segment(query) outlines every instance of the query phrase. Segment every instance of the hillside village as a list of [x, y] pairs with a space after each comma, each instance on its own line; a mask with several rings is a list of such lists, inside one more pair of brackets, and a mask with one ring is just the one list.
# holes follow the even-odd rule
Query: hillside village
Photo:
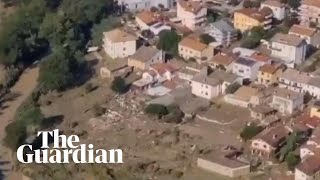
[[[191, 118], [215, 124], [230, 124], [240, 119], [228, 117], [237, 109], [247, 113], [248, 117], [240, 117], [246, 125], [237, 129], [243, 129], [237, 138], [239, 142], [245, 142], [245, 147], [234, 147], [231, 142], [224, 140], [225, 148], [219, 154], [199, 156], [197, 160], [197, 166], [210, 172], [233, 178], [246, 177], [257, 167], [280, 162], [288, 165], [289, 174], [272, 179], [316, 180], [320, 178], [320, 101], [320, 75], [318, 69], [320, 38], [319, 24], [320, 0], [302, 0], [298, 6], [278, 0], [254, 1], [246, 0], [242, 1], [180, 0], [141, 0], [137, 1], [118, 0], [122, 13], [121, 26], [103, 33], [103, 43], [101, 48], [92, 47], [90, 51], [99, 61], [101, 65], [99, 74], [102, 79], [109, 79], [120, 87], [124, 80], [130, 89], [117, 88], [120, 93], [131, 94], [138, 97], [146, 97], [145, 107], [159, 108], [174, 105], [178, 106], [184, 114], [183, 121], [189, 122]], [[233, 107], [233, 109], [223, 110], [225, 106]]]

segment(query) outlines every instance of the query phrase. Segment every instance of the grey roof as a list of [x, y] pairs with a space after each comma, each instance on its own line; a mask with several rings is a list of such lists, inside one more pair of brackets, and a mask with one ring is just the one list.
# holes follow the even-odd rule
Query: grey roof
[[229, 21], [225, 19], [221, 19], [221, 20], [215, 22], [210, 25], [213, 26], [217, 29], [221, 31], [222, 33], [227, 34], [228, 32], [232, 33], [236, 33], [237, 31]]
[[320, 87], [320, 78], [313, 77], [309, 79], [311, 80], [308, 82], [308, 84], [316, 87]]
[[288, 45], [297, 47], [298, 46], [302, 43], [304, 42], [305, 43], [304, 39], [303, 39], [296, 35], [291, 34], [287, 34], [277, 33], [271, 40], [271, 42], [276, 42]]
[[194, 76], [192, 80], [193, 81], [198, 82], [203, 84], [207, 84], [213, 86], [219, 84], [220, 82], [219, 80], [213, 77], [208, 76], [204, 74], [199, 74], [195, 76]]
[[255, 61], [247, 58], [242, 57], [238, 58], [235, 62], [235, 63], [247, 66], [251, 66], [250, 67], [257, 63], [256, 61]]
[[208, 76], [213, 77], [221, 81], [225, 81], [231, 83], [232, 83], [240, 76], [238, 76], [234, 74], [219, 70], [216, 70]]
[[310, 80], [310, 75], [309, 77], [306, 73], [298, 71], [294, 69], [290, 68], [289, 68], [283, 72], [281, 76], [281, 78], [300, 83], [307, 84]]
[[288, 89], [282, 88], [276, 88], [275, 92], [274, 90], [274, 95], [280, 97], [287, 99], [289, 99], [294, 100], [299, 98], [303, 98], [303, 95], [299, 93]]
[[129, 58], [137, 60], [144, 62], [146, 62], [155, 56], [160, 50], [150, 47], [144, 46], [141, 47]]

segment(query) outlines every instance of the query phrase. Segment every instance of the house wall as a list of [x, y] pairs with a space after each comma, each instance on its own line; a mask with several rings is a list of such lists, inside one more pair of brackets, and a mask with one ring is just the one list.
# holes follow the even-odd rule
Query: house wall
[[279, 77], [282, 73], [282, 71], [283, 70], [279, 69], [273, 74], [265, 72], [259, 71], [257, 80], [259, 84], [262, 84], [268, 86], [272, 84], [277, 82]]
[[284, 44], [276, 42], [272, 42], [271, 45], [271, 55], [278, 58], [282, 59], [285, 63], [291, 67], [294, 67], [294, 65], [298, 65], [305, 61], [306, 51], [306, 46], [304, 45], [303, 44], [297, 47], [291, 46]]
[[311, 176], [310, 176], [299, 170], [300, 169], [295, 168], [295, 180], [316, 180], [320, 178], [320, 175], [318, 171], [314, 176], [315, 177]]
[[310, 155], [314, 155], [314, 153], [307, 148], [300, 148], [300, 157], [302, 160], [306, 158], [304, 157], [308, 157]]
[[236, 168], [232, 168], [221, 165], [204, 159], [198, 158], [197, 161], [197, 166], [203, 169], [216, 173], [233, 178], [236, 177], [245, 176], [249, 174], [250, 172], [250, 165], [244, 165], [240, 167]]
[[206, 60], [212, 59], [214, 51], [214, 48], [210, 46], [208, 46], [208, 47], [204, 49], [201, 53], [201, 58], [205, 57], [208, 59]]
[[248, 102], [250, 101], [246, 101], [239, 99], [232, 94], [228, 94], [224, 96], [224, 101], [230, 104], [241, 107], [248, 108], [250, 103]]
[[241, 64], [235, 63], [233, 65], [233, 73], [238, 75], [244, 78], [247, 78], [253, 81], [257, 78], [259, 68], [259, 64], [257, 62], [255, 65], [251, 66], [246, 66]]
[[149, 25], [148, 25], [139, 18], [137, 17], [135, 17], [135, 20], [138, 26], [141, 30], [148, 30], [150, 28]]
[[105, 52], [112, 58], [114, 59], [117, 58], [122, 58], [127, 57], [134, 54], [136, 51], [137, 46], [136, 45], [136, 41], [134, 41], [120, 42], [114, 43], [111, 41], [106, 37], [104, 37], [104, 43], [103, 47]]
[[217, 28], [213, 26], [210, 26], [208, 30], [207, 29], [207, 33], [211, 36], [215, 38], [216, 42], [218, 42], [222, 44], [224, 44], [228, 46], [229, 45], [234, 41], [237, 39], [238, 34], [236, 33], [230, 32], [224, 33], [222, 32]]
[[191, 84], [192, 90], [192, 94], [196, 95], [196, 96], [208, 99], [213, 99], [211, 98], [216, 97], [220, 95], [221, 94], [220, 85], [210, 86], [212, 85], [204, 84], [194, 81], [192, 81]]
[[149, 9], [152, 7], [158, 7], [159, 3], [160, 4], [164, 5], [164, 8], [172, 8], [174, 5], [175, 0], [156, 0], [158, 1], [150, 0], [118, 0], [118, 4], [120, 5], [122, 4], [126, 5], [126, 8], [131, 11], [135, 11]]
[[266, 142], [261, 140], [262, 139], [254, 139], [253, 141], [252, 139], [251, 145], [251, 149], [257, 149], [261, 151], [263, 151], [268, 154], [269, 154], [273, 151], [273, 147], [272, 147], [267, 143]]
[[139, 61], [141, 60], [134, 59], [129, 57], [128, 60], [128, 66], [134, 67], [135, 68], [139, 70], [145, 70], [149, 69], [150, 65], [157, 63], [162, 63], [164, 60], [163, 53], [164, 52], [160, 51], [149, 60], [145, 62]]
[[206, 21], [207, 12], [207, 8], [202, 8], [199, 12], [195, 14], [191, 12], [187, 11], [182, 7], [181, 7], [179, 3], [177, 3], [177, 16], [180, 20], [181, 18], [181, 23], [192, 30], [193, 30], [197, 27], [204, 23], [205, 19]]
[[302, 109], [303, 101], [303, 96], [302, 96], [298, 98], [293, 100], [284, 98], [283, 97], [275, 96], [274, 94], [272, 101], [271, 106], [276, 109], [280, 112], [284, 114], [291, 114], [296, 110], [300, 110]]
[[235, 28], [240, 30], [242, 32], [249, 30], [253, 27], [258, 26], [263, 26], [262, 23], [261, 23], [255, 19], [252, 18], [245, 15], [241, 13], [235, 12], [234, 15], [234, 26]]
[[310, 117], [314, 117], [312, 116], [319, 117], [320, 119], [320, 108], [318, 107], [312, 107], [310, 111]]
[[262, 3], [260, 8], [268, 7], [272, 10], [273, 14], [273, 17], [276, 19], [281, 21], [282, 20], [285, 18], [285, 14], [286, 12], [285, 7], [280, 7], [272, 6]]
[[299, 12], [301, 23], [302, 25], [306, 25], [309, 26], [311, 21], [318, 24], [320, 21], [320, 16], [319, 18], [320, 11], [320, 7], [305, 5], [307, 4], [301, 4], [299, 8]]
[[198, 59], [198, 60], [202, 58], [202, 52], [200, 51], [195, 50], [185, 46], [183, 46], [179, 44], [179, 55], [185, 59], [188, 60], [189, 58], [193, 58]]

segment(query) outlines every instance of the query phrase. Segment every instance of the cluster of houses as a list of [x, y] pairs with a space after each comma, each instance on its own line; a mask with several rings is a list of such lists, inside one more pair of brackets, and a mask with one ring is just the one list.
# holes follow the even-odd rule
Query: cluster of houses
[[[238, 47], [227, 50], [239, 37], [239, 33], [245, 32], [257, 26], [261, 26], [266, 30], [274, 29], [274, 23], [283, 21], [288, 13], [288, 6], [277, 0], [267, 0], [262, 2], [260, 8], [243, 8], [235, 10], [231, 18], [223, 18], [211, 23], [207, 23], [207, 4], [201, 0], [119, 0], [118, 3], [128, 10], [136, 13], [134, 23], [138, 30], [133, 33], [124, 28], [116, 28], [103, 34], [103, 52], [112, 59], [115, 65], [106, 65], [101, 68], [101, 76], [112, 78], [128, 71], [136, 73], [139, 77], [131, 84], [131, 91], [159, 97], [163, 96], [180, 87], [189, 87], [191, 92], [194, 96], [210, 101], [215, 98], [222, 97], [225, 102], [240, 107], [249, 108], [252, 117], [265, 129], [251, 140], [250, 149], [251, 154], [265, 160], [270, 160], [278, 155], [280, 148], [284, 146], [289, 135], [297, 131], [308, 132], [310, 139], [300, 147], [301, 162], [295, 169], [295, 180], [320, 179], [320, 105], [316, 102], [310, 107], [306, 108], [305, 100], [306, 94], [315, 99], [320, 99], [320, 75], [302, 72], [294, 68], [305, 62], [310, 49], [319, 47], [320, 41], [319, 31], [311, 25], [319, 23], [320, 1], [316, 0], [302, 0], [299, 9], [300, 24], [293, 25], [286, 34], [277, 32], [269, 41], [263, 43], [269, 53]], [[142, 36], [138, 33], [146, 30], [150, 31], [156, 38], [162, 30], [171, 31], [177, 31], [181, 38], [177, 48], [179, 58], [168, 59], [165, 51], [157, 48], [153, 43], [140, 43]], [[215, 42], [207, 44], [201, 40], [198, 29], [215, 39]], [[231, 167], [230, 171], [222, 174], [232, 177], [244, 175], [240, 172], [235, 173]], [[281, 121], [281, 116], [292, 117], [293, 121], [288, 124]], [[199, 160], [205, 166], [212, 166], [208, 162]], [[163, 10], [151, 11], [152, 6]], [[249, 168], [245, 165], [244, 171], [249, 173]], [[238, 171], [238, 167], [233, 167]]]

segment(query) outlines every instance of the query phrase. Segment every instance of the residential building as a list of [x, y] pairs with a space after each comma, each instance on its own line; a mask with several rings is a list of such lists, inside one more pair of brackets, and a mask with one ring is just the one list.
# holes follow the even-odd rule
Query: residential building
[[160, 8], [170, 8], [174, 7], [175, 0], [156, 0], [158, 1], [150, 0], [118, 0], [118, 5], [123, 6], [123, 8], [124, 8], [130, 11], [148, 10], [152, 7]]
[[249, 59], [244, 57], [241, 57], [234, 61], [233, 66], [233, 73], [242, 77], [249, 80], [254, 81], [256, 78], [258, 74], [258, 72], [260, 65], [258, 62]]
[[274, 92], [273, 98], [271, 103], [270, 104], [271, 107], [275, 109], [279, 112], [283, 114], [292, 114], [302, 110], [303, 108], [303, 95], [294, 91], [282, 88], [277, 88]]
[[301, 93], [305, 93], [307, 92], [314, 97], [319, 98], [320, 98], [320, 77], [318, 76], [314, 76], [308, 73], [298, 71], [294, 69], [290, 68], [288, 68], [280, 75], [279, 79], [279, 83], [280, 87], [284, 87], [297, 92]]
[[178, 0], [177, 5], [177, 16], [181, 21], [182, 24], [192, 30], [194, 30], [205, 22], [207, 14], [207, 9], [200, 1], [186, 0]]
[[298, 65], [305, 61], [306, 55], [307, 44], [306, 44], [305, 40], [296, 35], [290, 34], [285, 34], [277, 33], [271, 40], [270, 51], [271, 49], [271, 56], [278, 58], [280, 58], [286, 65], [290, 67], [295, 67], [293, 66]]
[[278, 125], [278, 126], [270, 128], [265, 129], [251, 140], [251, 145], [250, 147], [252, 155], [256, 155], [260, 157], [265, 159], [269, 159], [273, 157], [278, 153], [280, 149], [285, 143], [286, 138], [290, 135], [288, 131], [284, 126], [280, 125]]
[[256, 51], [251, 49], [239, 47], [237, 47], [233, 49], [232, 52], [234, 54], [245, 57], [248, 57], [256, 53], [259, 53]]
[[320, 39], [319, 34], [315, 28], [313, 28], [296, 24], [290, 27], [289, 34], [292, 34], [298, 36], [306, 41], [306, 43], [310, 46], [319, 47], [319, 43]]
[[262, 120], [268, 117], [269, 116], [273, 115], [277, 112], [274, 109], [266, 105], [256, 105], [258, 106], [251, 107], [250, 110], [250, 114], [253, 119]]
[[303, 25], [309, 26], [312, 23], [318, 24], [320, 21], [320, 16], [319, 18], [320, 10], [320, 2], [317, 0], [302, 0], [299, 9], [300, 23]]
[[122, 58], [127, 57], [135, 53], [137, 48], [137, 37], [134, 36], [128, 33], [121, 29], [116, 29], [103, 33], [103, 48], [106, 54], [108, 54], [111, 58], [115, 59], [116, 58]]
[[134, 67], [135, 69], [140, 70], [148, 70], [150, 66], [151, 65], [157, 63], [162, 63], [164, 60], [164, 54], [162, 50], [159, 50], [151, 47], [143, 46], [137, 50], [135, 54], [134, 54], [128, 58], [128, 66]]
[[296, 166], [295, 171], [295, 180], [316, 180], [320, 179], [320, 157], [315, 155], [311, 156], [310, 156], [302, 161], [301, 163]]
[[286, 12], [286, 8], [284, 3], [283, 5], [280, 1], [276, 0], [267, 0], [263, 2], [262, 1], [260, 8], [262, 8], [267, 7], [271, 9], [273, 13], [273, 17], [278, 20], [281, 21], [285, 18]]
[[209, 74], [199, 74], [193, 77], [192, 82], [191, 81], [192, 94], [197, 95], [195, 96], [201, 97], [207, 99], [211, 99], [220, 95], [225, 94], [226, 88], [230, 85], [235, 83], [242, 84], [242, 78], [236, 75], [222, 71], [217, 70]]
[[250, 105], [254, 107], [256, 106], [263, 105], [268, 105], [272, 102], [274, 90], [274, 87], [270, 86], [268, 87], [256, 87], [257, 91], [258, 90], [256, 94], [253, 94], [250, 98]]
[[248, 56], [245, 57], [252, 60], [253, 60], [257, 62], [261, 65], [267, 64], [271, 64], [272, 60], [272, 58], [271, 57], [266, 55], [259, 52], [256, 52]]
[[219, 151], [215, 151], [202, 156], [197, 159], [197, 165], [198, 167], [211, 172], [232, 178], [234, 178], [246, 176], [250, 173], [250, 164], [241, 156], [242, 152], [238, 150], [231, 146], [228, 146], [223, 148], [223, 149]]
[[135, 15], [135, 20], [138, 26], [141, 30], [146, 30], [150, 29], [150, 26], [157, 23], [160, 18], [160, 14], [152, 12], [148, 10], [144, 10]]
[[261, 84], [268, 86], [273, 84], [277, 82], [280, 75], [282, 74], [283, 70], [283, 66], [279, 64], [264, 64], [266, 65], [262, 65], [259, 69], [257, 81], [260, 85]]
[[[134, 90], [145, 90], [154, 86], [159, 86], [163, 84], [167, 81], [172, 81], [176, 75], [176, 73], [178, 69], [174, 68], [174, 67], [167, 63], [156, 63], [151, 65], [150, 65], [149, 69], [142, 74], [142, 78], [134, 82], [133, 83], [132, 85]], [[159, 90], [167, 92], [171, 91], [163, 87], [163, 88]], [[163, 92], [159, 92], [158, 94], [161, 93]]]
[[252, 87], [246, 86], [242, 86], [233, 94], [228, 94], [224, 96], [224, 98], [225, 102], [226, 102], [233, 105], [242, 107], [247, 108], [249, 108], [251, 105], [251, 97], [256, 95], [259, 91], [258, 89]]
[[206, 31], [209, 35], [215, 38], [216, 42], [218, 42], [223, 45], [229, 46], [233, 41], [237, 40], [238, 36], [238, 32], [237, 31], [230, 22], [226, 19], [222, 19], [210, 24], [209, 25]]
[[266, 30], [270, 29], [272, 26], [272, 18], [273, 16], [271, 8], [265, 7], [261, 9], [248, 8], [244, 8], [239, 10], [236, 10], [234, 13], [233, 24], [234, 22], [234, 27], [242, 32], [249, 30], [254, 27], [256, 26], [260, 26], [264, 28]]
[[127, 73], [132, 71], [132, 68], [128, 66], [127, 58], [120, 58], [122, 59], [117, 59], [114, 61], [105, 61], [101, 68], [100, 69], [100, 76], [103, 78], [112, 78], [124, 75]]
[[213, 56], [213, 47], [210, 46], [190, 37], [184, 37], [179, 43], [178, 47], [179, 55], [185, 59], [188, 60], [191, 58], [193, 58], [199, 62], [203, 61], [204, 60], [208, 60], [212, 58]]
[[178, 73], [178, 77], [183, 80], [185, 80], [191, 83], [191, 81], [195, 75], [200, 74], [208, 74], [208, 66], [204, 64], [199, 64], [195, 62], [189, 62], [186, 66], [180, 69]]
[[310, 138], [309, 139], [305, 144], [300, 147], [300, 157], [302, 160], [306, 159], [310, 156], [314, 156], [315, 155], [320, 156], [320, 127], [318, 127], [313, 130], [313, 131]]
[[214, 69], [216, 69], [223, 70], [228, 72], [232, 72], [233, 64], [233, 63], [236, 59], [237, 58], [233, 55], [226, 54], [222, 53], [216, 55], [209, 61], [209, 65]]

